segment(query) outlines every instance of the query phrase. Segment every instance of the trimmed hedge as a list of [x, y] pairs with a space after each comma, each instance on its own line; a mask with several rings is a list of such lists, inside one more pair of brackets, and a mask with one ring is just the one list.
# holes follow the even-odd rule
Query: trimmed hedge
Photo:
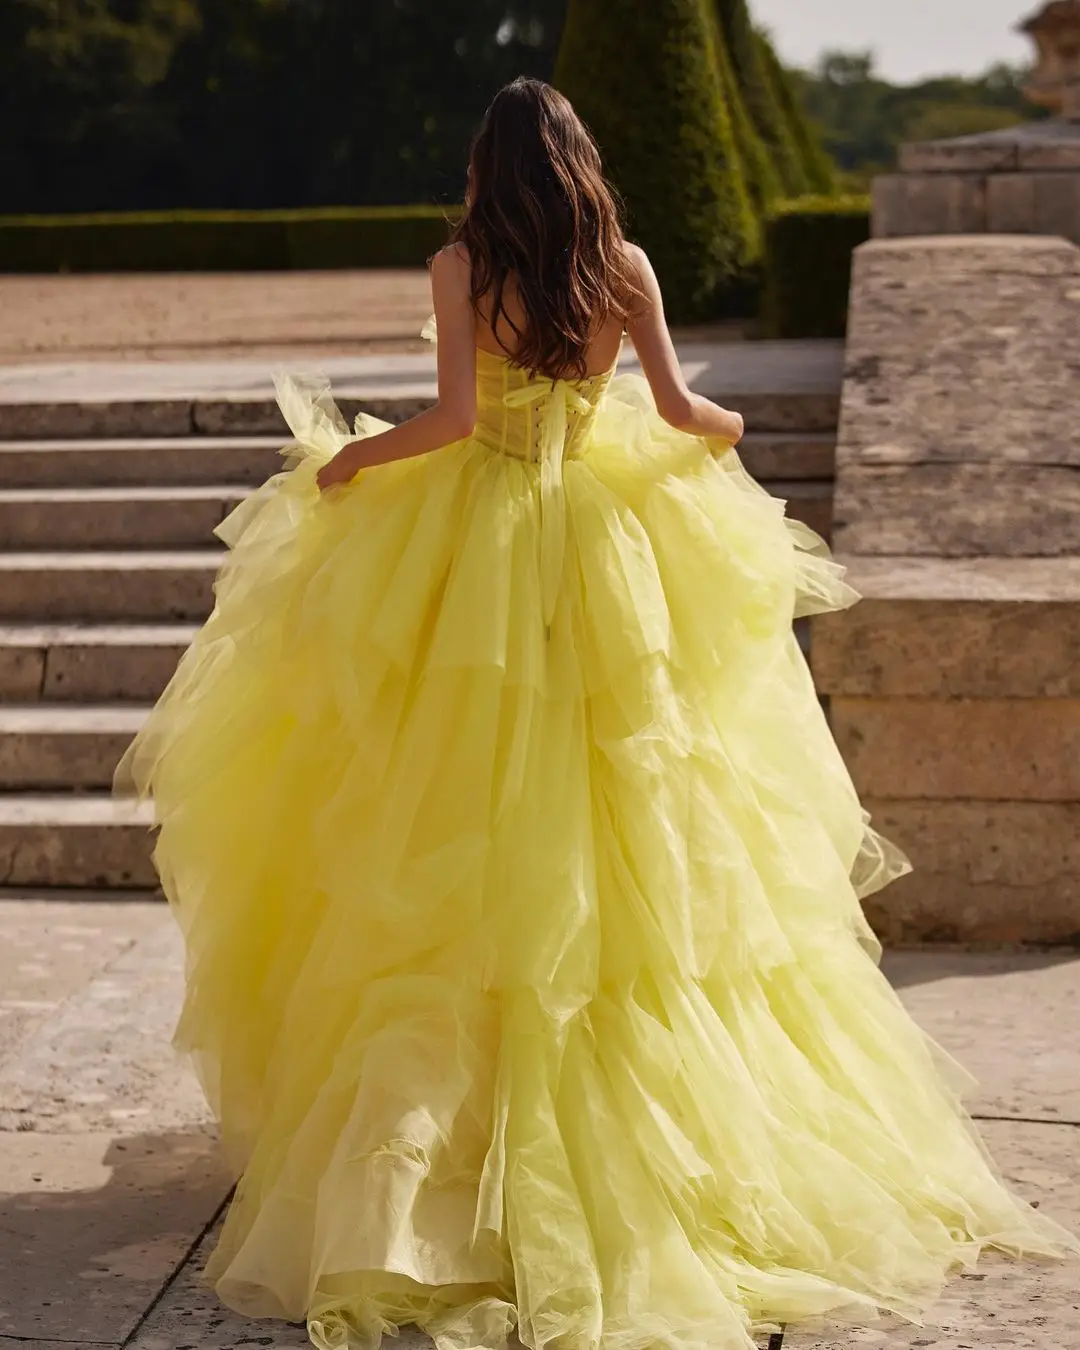
[[629, 235], [643, 246], [656, 266], [671, 318], [679, 323], [712, 317], [760, 254], [760, 226], [745, 179], [742, 158], [721, 84], [709, 5], [711, 0], [569, 0], [554, 79], [597, 138], [607, 172], [625, 200]]
[[712, 17], [715, 58], [722, 96], [727, 107], [735, 140], [742, 162], [743, 172], [755, 211], [755, 234], [753, 242], [753, 258], [760, 259], [762, 226], [765, 214], [775, 199], [796, 194], [786, 190], [770, 151], [753, 120], [741, 93], [738, 75], [730, 54], [719, 16]]
[[789, 192], [789, 196], [820, 194], [835, 194], [838, 189], [836, 168], [823, 146], [819, 133], [801, 106], [790, 77], [769, 40], [759, 32], [756, 36], [760, 65], [799, 160], [802, 187], [799, 193]]
[[807, 196], [778, 204], [766, 221], [764, 272], [765, 280], [762, 307], [763, 326], [766, 336], [784, 338], [839, 337], [845, 336], [852, 251], [870, 237], [870, 202], [868, 196], [826, 197]]
[[[445, 243], [454, 211], [424, 206], [283, 211], [138, 213], [0, 218], [0, 272], [207, 271], [419, 266]], [[763, 274], [762, 317], [766, 335], [780, 337], [835, 337], [844, 335], [852, 250], [869, 237], [869, 198], [809, 196], [774, 203], [765, 223], [763, 268], [743, 266], [735, 278], [726, 273], [728, 309], [740, 276], [751, 310], [758, 276]], [[660, 274], [671, 317], [678, 319], [688, 308], [700, 313], [702, 275], [698, 259], [684, 260], [682, 266], [656, 246], [649, 250], [669, 263]], [[684, 240], [693, 222], [670, 221]], [[708, 276], [717, 281], [714, 258]]]
[[449, 223], [456, 211], [432, 206], [350, 207], [269, 211], [187, 211], [45, 216], [0, 217], [0, 272], [231, 271], [397, 267], [420, 266], [448, 240]]
[[717, 16], [734, 71], [739, 97], [746, 108], [751, 124], [767, 151], [779, 189], [772, 195], [793, 197], [808, 191], [810, 186], [803, 173], [799, 157], [761, 58], [760, 40], [752, 24], [746, 0], [715, 0]]

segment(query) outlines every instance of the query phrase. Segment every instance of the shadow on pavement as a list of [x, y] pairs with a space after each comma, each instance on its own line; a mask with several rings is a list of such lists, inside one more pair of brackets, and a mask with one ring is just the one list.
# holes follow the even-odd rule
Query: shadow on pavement
[[0, 1336], [94, 1344], [119, 1344], [128, 1337], [221, 1211], [231, 1184], [215, 1135], [209, 1128], [134, 1135], [14, 1133], [3, 1138], [7, 1194], [0, 1197]]

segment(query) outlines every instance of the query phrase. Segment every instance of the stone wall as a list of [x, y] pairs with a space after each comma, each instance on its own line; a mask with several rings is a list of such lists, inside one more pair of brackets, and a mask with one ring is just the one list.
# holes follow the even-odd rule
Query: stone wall
[[869, 242], [856, 253], [838, 444], [834, 524], [836, 548], [857, 555], [1000, 556], [1066, 556], [1080, 551], [1080, 250], [1058, 238], [985, 236]]
[[906, 145], [901, 152], [898, 172], [877, 177], [873, 186], [872, 232], [876, 238], [991, 233], [1055, 234], [1080, 244], [1080, 124], [1062, 120], [1027, 124], [977, 136]]
[[852, 611], [815, 620], [811, 649], [817, 687], [828, 698], [837, 740], [875, 824], [910, 854], [916, 871], [867, 902], [870, 919], [885, 941], [1080, 942], [1080, 409], [1080, 250], [1060, 239], [986, 237], [873, 241], [857, 253], [837, 459], [835, 544], [865, 600]]

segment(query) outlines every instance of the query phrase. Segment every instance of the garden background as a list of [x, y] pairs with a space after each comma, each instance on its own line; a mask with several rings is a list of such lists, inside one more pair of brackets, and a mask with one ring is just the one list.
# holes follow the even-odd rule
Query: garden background
[[469, 136], [495, 89], [519, 72], [553, 80], [571, 96], [597, 136], [627, 209], [629, 230], [653, 255], [675, 320], [761, 316], [762, 331], [781, 336], [839, 335], [843, 330], [851, 249], [868, 235], [868, 180], [891, 165], [901, 142], [997, 128], [1039, 114], [1021, 93], [1025, 70], [1001, 65], [974, 79], [940, 78], [898, 87], [877, 76], [870, 52], [828, 52], [812, 71], [784, 70], [744, 0], [541, 0], [232, 0], [83, 0], [6, 0], [0, 23], [0, 271], [218, 270], [414, 265], [445, 238], [445, 218], [461, 200]]

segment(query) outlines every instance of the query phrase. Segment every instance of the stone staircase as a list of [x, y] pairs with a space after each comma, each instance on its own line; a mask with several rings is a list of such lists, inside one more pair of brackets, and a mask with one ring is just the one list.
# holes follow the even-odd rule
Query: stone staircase
[[[83, 416], [71, 405], [0, 406], [0, 887], [26, 894], [41, 892], [145, 892], [156, 887], [147, 812], [110, 797], [112, 770], [213, 602], [212, 585], [222, 552], [211, 531], [245, 494], [279, 466], [278, 450], [287, 437], [273, 403], [247, 398], [230, 406], [170, 408], [158, 402], [95, 407]], [[763, 399], [751, 396], [743, 463], [775, 493], [788, 499], [790, 513], [829, 535], [837, 398], [796, 392]], [[363, 399], [365, 409], [394, 417], [414, 412], [415, 398]], [[347, 415], [362, 405], [344, 400]]]

